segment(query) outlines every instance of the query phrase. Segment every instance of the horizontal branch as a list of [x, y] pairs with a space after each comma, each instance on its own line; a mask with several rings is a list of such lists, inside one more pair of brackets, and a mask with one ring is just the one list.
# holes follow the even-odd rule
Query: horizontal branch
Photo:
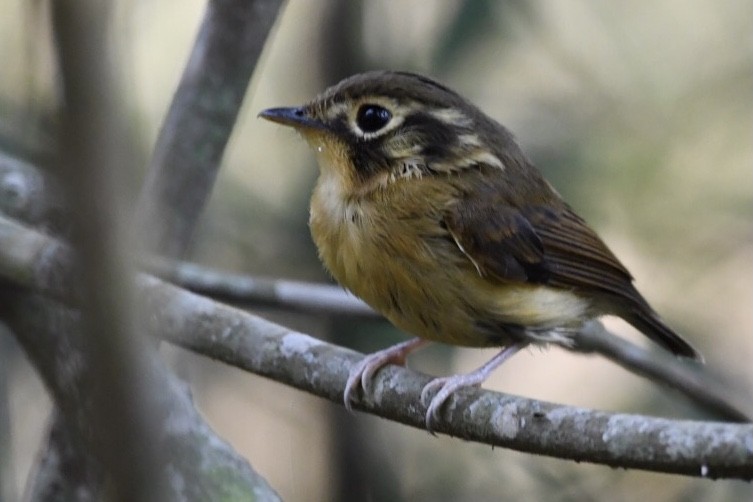
[[[467, 440], [560, 458], [612, 466], [707, 477], [753, 479], [753, 425], [664, 419], [635, 415], [609, 413], [555, 404], [479, 389], [468, 389], [456, 393], [448, 402], [436, 431]], [[209, 357], [328, 399], [340, 404], [350, 368], [361, 356], [353, 351], [329, 344], [142, 274], [137, 281], [139, 311], [150, 334]], [[375, 376], [373, 395], [364, 397], [355, 407], [360, 410], [418, 428], [423, 428], [426, 409], [420, 400], [420, 391], [431, 378], [403, 367], [387, 366]], [[46, 259], [66, 248], [53, 240], [32, 231], [0, 219], [0, 251], [6, 246], [2, 239], [14, 233], [27, 235], [26, 241], [42, 247], [31, 255]], [[0, 253], [0, 278], [50, 293], [57, 289], [45, 286], [45, 275], [37, 273], [6, 274], [14, 253]], [[28, 259], [25, 264], [33, 270], [50, 270]], [[52, 260], [62, 264], [66, 260]]]
[[188, 262], [176, 261], [156, 257], [147, 261], [145, 269], [157, 276], [191, 291], [209, 296], [215, 299], [241, 306], [273, 307], [319, 314], [336, 314], [380, 318], [381, 316], [359, 299], [337, 286], [279, 279], [274, 279], [235, 274], [225, 273]]

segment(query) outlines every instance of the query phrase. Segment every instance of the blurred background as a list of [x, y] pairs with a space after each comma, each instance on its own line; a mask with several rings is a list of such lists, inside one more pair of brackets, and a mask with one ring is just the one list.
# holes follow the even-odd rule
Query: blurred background
[[[426, 73], [448, 84], [512, 130], [531, 158], [576, 210], [592, 224], [636, 277], [638, 287], [667, 321], [702, 351], [709, 365], [745, 389], [753, 387], [753, 84], [750, 4], [744, 0], [627, 2], [595, 0], [527, 1], [311, 0], [286, 4], [258, 67], [212, 197], [196, 237], [191, 260], [223, 270], [312, 281], [327, 281], [307, 232], [308, 198], [317, 173], [314, 158], [296, 133], [255, 118], [262, 108], [303, 103], [347, 75], [370, 69], [400, 69]], [[461, 442], [370, 417], [345, 413], [342, 407], [167, 346], [163, 352], [192, 389], [198, 405], [211, 424], [288, 500], [736, 500], [753, 498], [751, 485], [734, 481], [715, 482], [578, 464]], [[135, 194], [203, 13], [203, 0], [120, 0], [112, 36], [117, 49], [111, 58], [120, 70], [123, 113], [127, 114], [138, 159], [127, 194]], [[52, 122], [59, 106], [54, 49], [50, 42], [48, 2], [5, 0], [0, 6], [0, 150], [38, 162], [52, 163]], [[673, 392], [636, 377], [605, 361], [555, 350], [524, 352], [499, 369], [485, 387], [525, 396], [598, 409], [702, 419], [705, 415]], [[0, 498], [20, 493], [40, 444], [50, 406], [43, 387], [11, 337], [0, 332]], [[366, 352], [385, 347], [405, 337], [388, 324], [266, 310], [258, 313], [296, 329]], [[409, 366], [434, 375], [471, 371], [494, 352], [433, 347], [411, 358]], [[639, 344], [645, 341], [623, 322], [607, 319], [607, 327]]]

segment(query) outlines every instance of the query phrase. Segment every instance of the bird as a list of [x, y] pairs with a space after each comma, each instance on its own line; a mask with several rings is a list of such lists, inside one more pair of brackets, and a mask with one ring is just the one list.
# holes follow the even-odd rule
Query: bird
[[491, 360], [471, 373], [433, 378], [421, 391], [421, 400], [428, 403], [425, 428], [433, 433], [446, 400], [462, 387], [480, 386], [497, 367], [526, 346], [553, 344], [572, 349], [572, 336], [588, 322], [607, 314], [621, 317], [662, 348], [680, 357], [702, 361], [700, 353], [666, 324], [633, 285], [633, 276], [589, 225], [570, 206], [525, 155], [511, 132], [454, 90], [428, 76], [402, 71], [381, 70], [352, 75], [301, 106], [266, 108], [258, 116], [296, 130], [314, 151], [320, 170], [310, 201], [309, 227], [322, 263], [336, 281], [414, 338], [366, 356], [351, 368], [344, 393], [344, 404], [350, 411], [362, 391], [369, 392], [374, 375], [388, 363], [404, 365], [408, 355], [431, 341], [466, 347], [495, 347], [501, 349]]

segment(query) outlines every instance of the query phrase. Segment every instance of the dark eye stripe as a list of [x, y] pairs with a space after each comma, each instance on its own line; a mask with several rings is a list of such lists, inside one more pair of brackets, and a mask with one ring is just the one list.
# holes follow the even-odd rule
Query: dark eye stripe
[[409, 115], [401, 126], [401, 129], [407, 133], [416, 133], [420, 138], [420, 143], [424, 146], [421, 153], [427, 160], [434, 158], [444, 158], [451, 154], [458, 141], [457, 134], [453, 127], [435, 118], [428, 114], [419, 112]]

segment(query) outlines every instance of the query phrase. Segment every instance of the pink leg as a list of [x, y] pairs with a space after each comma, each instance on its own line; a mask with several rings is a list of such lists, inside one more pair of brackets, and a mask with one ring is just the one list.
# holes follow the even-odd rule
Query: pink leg
[[390, 364], [404, 365], [406, 356], [426, 344], [428, 341], [418, 338], [414, 338], [366, 356], [360, 361], [352, 367], [347, 381], [344, 396], [344, 403], [347, 410], [352, 412], [352, 404], [355, 400], [359, 387], [362, 387], [366, 393], [371, 393], [371, 382], [375, 373], [385, 365]]
[[527, 345], [527, 342], [520, 342], [506, 347], [485, 364], [476, 370], [468, 374], [437, 378], [433, 380], [424, 387], [421, 394], [421, 401], [425, 403], [431, 393], [438, 389], [438, 393], [431, 399], [426, 415], [426, 429], [433, 434], [433, 425], [439, 418], [439, 411], [446, 400], [456, 391], [464, 387], [479, 386], [488, 378], [493, 371], [505, 361]]

